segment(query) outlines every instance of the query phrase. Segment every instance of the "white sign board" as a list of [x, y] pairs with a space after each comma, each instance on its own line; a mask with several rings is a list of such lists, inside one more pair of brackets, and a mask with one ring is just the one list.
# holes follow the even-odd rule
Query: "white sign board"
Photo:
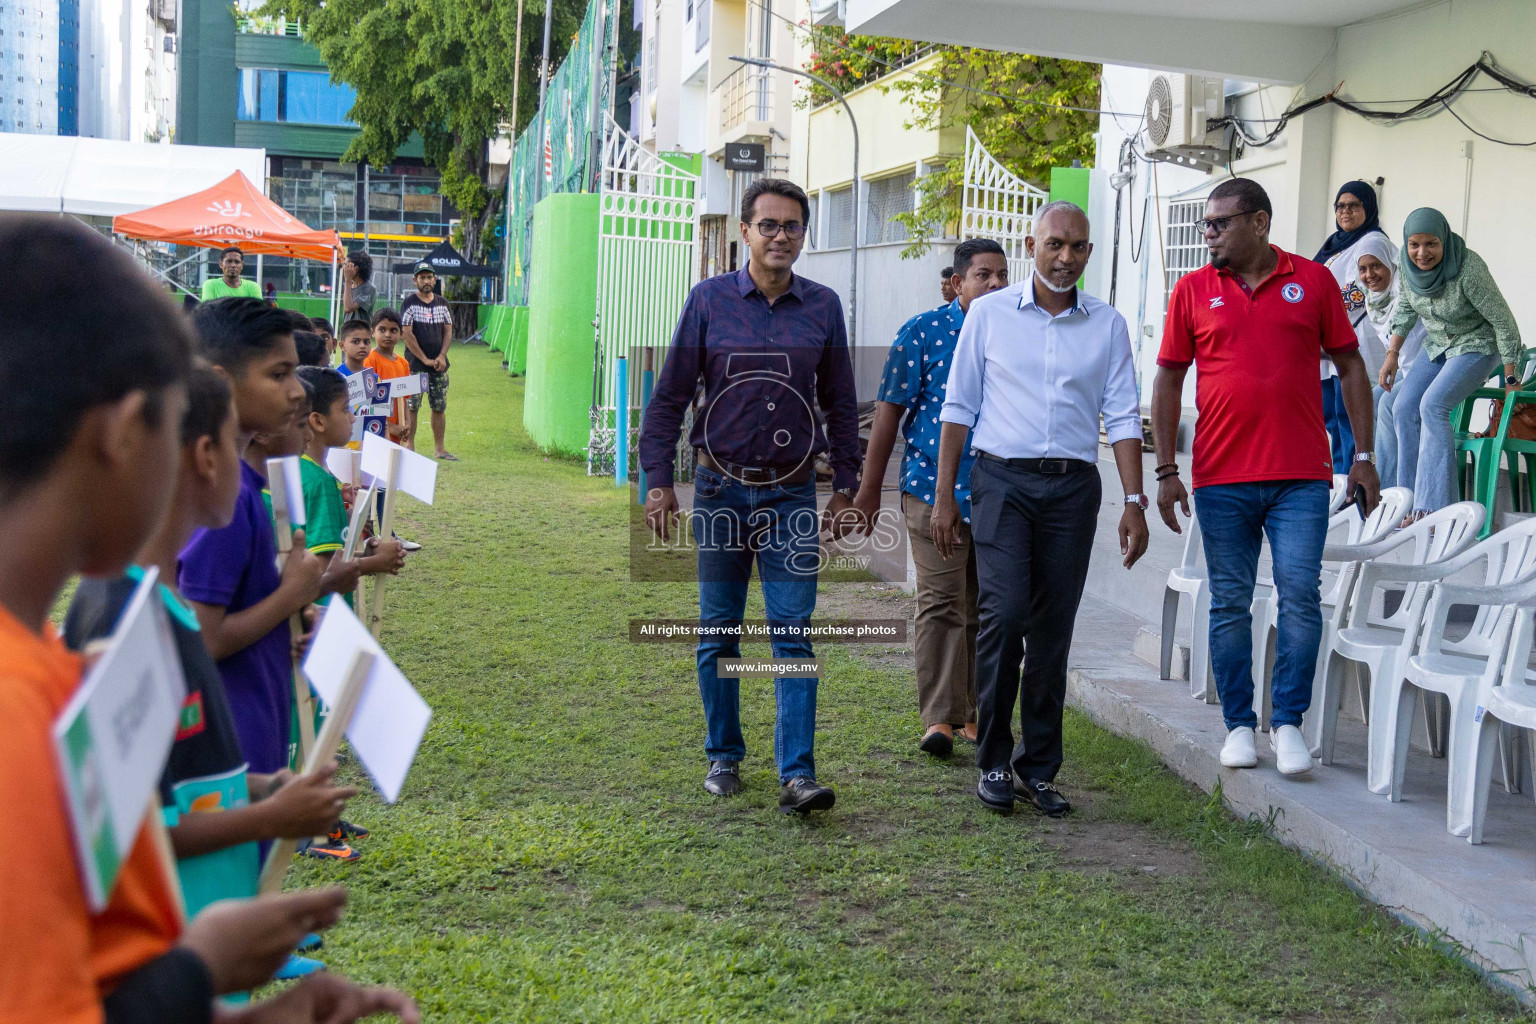
[[303, 664], [303, 671], [328, 706], [338, 701], [356, 652], [363, 649], [375, 655], [374, 664], [345, 735], [387, 802], [395, 803], [433, 712], [339, 595], [333, 595], [326, 606], [323, 618]]
[[427, 373], [418, 373], [396, 378], [391, 378], [388, 382], [390, 400], [417, 395], [424, 393], [427, 387]]
[[166, 614], [157, 592], [158, 570], [148, 569], [126, 608], [106, 650], [54, 724], [53, 739], [78, 859], [90, 909], [96, 913], [105, 907], [122, 864], [135, 843], [172, 746], [185, 693], [185, 680]]
[[[388, 486], [410, 495], [427, 504], [433, 504], [438, 465], [435, 461], [379, 436], [365, 433], [362, 443], [361, 471], [379, 481], [386, 481]], [[388, 481], [391, 450], [401, 451], [400, 480]]]
[[304, 525], [304, 476], [299, 469], [299, 456], [289, 455], [281, 459], [267, 459], [267, 492], [272, 495], [272, 519], [279, 523], [286, 519], [296, 530]]
[[326, 467], [341, 483], [356, 486], [366, 486], [360, 475], [360, 466], [361, 454], [359, 450], [348, 448], [327, 448], [325, 460]]

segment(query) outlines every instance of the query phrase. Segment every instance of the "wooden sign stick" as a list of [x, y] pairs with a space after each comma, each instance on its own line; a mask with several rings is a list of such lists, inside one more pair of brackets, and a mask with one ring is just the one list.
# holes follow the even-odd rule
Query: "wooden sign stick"
[[[299, 726], [300, 754], [301, 763], [306, 760], [315, 743], [314, 724], [314, 704], [308, 684], [301, 667], [301, 658], [296, 650], [291, 650], [295, 708]], [[275, 516], [278, 557], [278, 568], [281, 573], [292, 550], [292, 529], [288, 516]], [[302, 636], [304, 631], [302, 613], [295, 613], [289, 619], [291, 646]]]
[[[354, 655], [341, 691], [304, 765], [304, 774], [311, 774], [334, 759], [361, 697], [376, 657], [372, 652], [359, 650]], [[282, 839], [273, 844], [261, 874], [259, 892], [264, 895], [281, 892], [285, 876], [298, 847], [298, 839]]]
[[[383, 512], [379, 532], [381, 543], [393, 537], [393, 524], [402, 456], [402, 452], [398, 447], [390, 451], [390, 457]], [[377, 640], [381, 632], [388, 575], [380, 575], [375, 579], [372, 589], [372, 604], [369, 625], [371, 634]]]
[[[341, 556], [344, 562], [353, 560], [356, 556], [369, 519], [377, 490], [376, 482], [361, 493], [354, 492], [354, 505], [350, 521], [347, 540]], [[354, 588], [354, 608], [363, 608], [363, 580], [360, 576]]]

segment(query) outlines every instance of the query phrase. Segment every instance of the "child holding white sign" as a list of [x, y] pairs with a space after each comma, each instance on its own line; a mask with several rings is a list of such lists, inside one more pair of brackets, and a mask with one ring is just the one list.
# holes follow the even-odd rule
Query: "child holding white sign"
[[[150, 830], [140, 829], [99, 915], [88, 910], [52, 740], [54, 722], [81, 684], [82, 659], [65, 649], [47, 619], [66, 581], [80, 573], [113, 575], [122, 571], [165, 512], [173, 495], [191, 344], [184, 317], [124, 252], [70, 218], [3, 215], [0, 219], [0, 277], [36, 280], [35, 288], [0, 295], [0, 312], [9, 328], [0, 334], [0, 527], [8, 541], [0, 547], [0, 832], [0, 878], [4, 878], [0, 931], [8, 941], [0, 965], [0, 1020], [73, 1024], [206, 1021], [214, 1014], [212, 995], [261, 984], [304, 931], [334, 922], [344, 897], [338, 889], [225, 905], [185, 930]], [[393, 1011], [409, 1022], [420, 1018], [409, 998], [329, 978], [303, 984], [240, 1014], [244, 1020], [353, 1021], [368, 1012]], [[346, 996], [349, 1013], [322, 1016]], [[67, 319], [38, 313], [69, 306]]]
[[[160, 784], [160, 796], [175, 853], [188, 916], [217, 900], [255, 895], [259, 874], [258, 842], [284, 838], [301, 839], [327, 831], [356, 789], [331, 785], [334, 764], [318, 774], [304, 777], [248, 775], [217, 666], [205, 647], [196, 615], [172, 586], [180, 553], [197, 528], [219, 529], [228, 524], [234, 513], [240, 479], [236, 421], [228, 380], [208, 366], [195, 366], [188, 382], [187, 412], [182, 421], [180, 465], [171, 508], [124, 575], [113, 580], [87, 578], [78, 586], [65, 621], [65, 640], [74, 649], [111, 634], [148, 566], [159, 566], [161, 598], [168, 614], [187, 688], [180, 723]], [[297, 976], [319, 967], [319, 962], [293, 957], [281, 976]]]
[[[293, 696], [293, 665], [289, 618], [319, 598], [325, 565], [303, 546], [302, 531], [295, 532], [295, 548], [280, 573], [276, 564], [276, 541], [272, 520], [260, 496], [266, 481], [249, 464], [242, 464], [234, 518], [223, 529], [198, 531], [181, 555], [179, 587], [195, 609], [209, 650], [218, 663], [244, 755], [252, 772], [274, 775], [287, 767]], [[232, 385], [242, 455], [255, 433], [284, 434], [295, 425], [305, 394], [295, 371], [297, 359], [287, 314], [256, 301], [243, 299], [200, 305], [193, 318], [204, 356], [228, 375]]]

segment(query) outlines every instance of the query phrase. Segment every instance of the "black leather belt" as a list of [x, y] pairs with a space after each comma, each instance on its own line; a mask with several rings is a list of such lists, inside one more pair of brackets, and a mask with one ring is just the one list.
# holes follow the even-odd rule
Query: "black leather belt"
[[1061, 475], [1086, 471], [1095, 468], [1095, 463], [1080, 460], [1064, 458], [1002, 458], [978, 449], [977, 456], [983, 459], [1004, 465], [1011, 469], [1048, 475]]
[[793, 469], [769, 467], [747, 467], [718, 461], [703, 449], [696, 449], [699, 465], [743, 484], [777, 486], [799, 484], [811, 478], [814, 470], [812, 462], [808, 460]]

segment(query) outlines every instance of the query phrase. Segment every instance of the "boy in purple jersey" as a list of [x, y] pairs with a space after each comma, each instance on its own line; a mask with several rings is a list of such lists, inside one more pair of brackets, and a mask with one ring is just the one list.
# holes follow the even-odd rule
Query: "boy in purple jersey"
[[[274, 528], [261, 497], [265, 481], [242, 462], [239, 497], [229, 526], [197, 532], [181, 555], [179, 588], [195, 609], [208, 649], [218, 663], [244, 756], [253, 772], [268, 774], [286, 769], [293, 696], [292, 657], [288, 618], [318, 598], [325, 564], [304, 545], [302, 530], [295, 531], [293, 549], [280, 573], [277, 567]], [[286, 430], [298, 413], [304, 392], [294, 371], [298, 361], [286, 313], [255, 300], [240, 298], [202, 304], [195, 313], [194, 324], [204, 356], [231, 377], [242, 454], [255, 432], [275, 433]]]

